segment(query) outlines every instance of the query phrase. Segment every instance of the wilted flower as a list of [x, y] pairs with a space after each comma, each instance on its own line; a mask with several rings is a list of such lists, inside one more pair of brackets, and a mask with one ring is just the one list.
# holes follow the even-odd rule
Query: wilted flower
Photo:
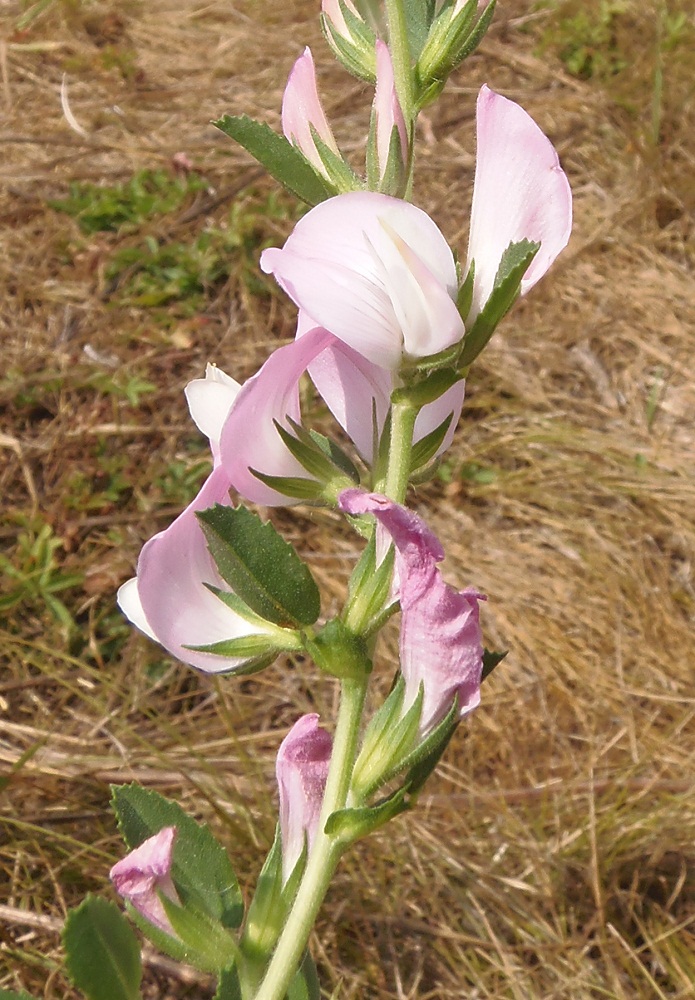
[[177, 831], [175, 827], [165, 827], [140, 845], [112, 867], [110, 877], [116, 891], [153, 925], [174, 937], [175, 933], [164, 908], [159, 893], [176, 903], [180, 902], [171, 877], [173, 850]]
[[304, 851], [305, 844], [310, 851], [317, 832], [332, 749], [332, 740], [329, 734], [318, 725], [319, 715], [309, 713], [298, 720], [281, 743], [277, 756], [276, 771], [280, 801], [280, 822], [283, 868], [283, 882], [287, 881]]
[[436, 564], [444, 558], [444, 551], [439, 541], [418, 515], [384, 496], [365, 493], [359, 490], [347, 490], [340, 495], [340, 508], [351, 514], [373, 514], [392, 539], [396, 550], [395, 567], [402, 618], [400, 636], [400, 665], [405, 684], [403, 714], [411, 707], [423, 686], [423, 702], [419, 728], [420, 735], [425, 736], [447, 715], [456, 696], [461, 716], [479, 704], [483, 649], [479, 621], [478, 602], [484, 597], [473, 590], [458, 591], [445, 583]]

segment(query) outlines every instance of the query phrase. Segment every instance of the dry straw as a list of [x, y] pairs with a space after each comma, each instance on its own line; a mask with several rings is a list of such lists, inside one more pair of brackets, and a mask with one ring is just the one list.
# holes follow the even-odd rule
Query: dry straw
[[[488, 644], [512, 652], [483, 690], [483, 705], [459, 733], [419, 810], [355, 851], [342, 867], [319, 924], [315, 951], [325, 979], [347, 1000], [682, 998], [694, 996], [693, 867], [695, 860], [693, 625], [695, 621], [695, 390], [693, 386], [693, 70], [676, 58], [657, 75], [657, 3], [620, 5], [611, 43], [630, 57], [629, 69], [581, 81], [559, 59], [561, 18], [576, 16], [578, 6], [504, 2], [488, 39], [423, 123], [416, 197], [464, 253], [472, 167], [474, 94], [483, 81], [525, 105], [558, 147], [575, 192], [576, 224], [570, 248], [542, 283], [505, 323], [472, 375], [460, 432], [441, 478], [414, 497], [446, 545], [448, 579], [489, 594], [484, 615]], [[270, 840], [273, 808], [267, 797], [276, 745], [299, 712], [330, 709], [334, 686], [290, 662], [244, 682], [194, 676], [124, 629], [114, 609], [114, 588], [129, 575], [140, 544], [186, 501], [177, 480], [205, 457], [182, 405], [182, 386], [211, 360], [243, 378], [292, 330], [293, 312], [268, 283], [258, 288], [239, 264], [189, 316], [169, 306], [170, 318], [124, 299], [106, 276], [112, 253], [145, 240], [191, 242], [205, 228], [224, 226], [231, 204], [258, 216], [256, 242], [282, 240], [292, 222], [263, 212], [272, 186], [208, 121], [225, 112], [248, 112], [277, 125], [283, 78], [305, 42], [315, 47], [328, 114], [345, 149], [364, 133], [369, 95], [328, 63], [313, 4], [154, 0], [146, 4], [55, 1], [23, 31], [15, 30], [21, 4], [4, 3], [0, 58], [2, 117], [0, 300], [3, 525], [7, 594], [0, 638], [0, 760], [5, 777], [0, 800], [0, 986], [56, 998], [71, 995], [58, 970], [58, 927], [67, 909], [89, 889], [106, 893], [106, 873], [121, 848], [108, 807], [108, 782], [134, 778], [173, 795], [213, 823], [229, 847], [244, 884]], [[130, 233], [81, 235], [75, 220], [48, 207], [75, 179], [112, 186], [144, 168], [169, 169], [181, 152], [209, 179], [209, 188]], [[325, 513], [292, 511], [275, 515], [336, 601], [356, 554], [347, 535], [329, 544]], [[81, 583], [55, 592], [78, 626], [51, 613], [40, 585], [40, 531], [55, 546], [49, 579], [81, 573]], [[147, 970], [151, 996], [208, 997], [207, 984], [167, 965]], [[389, 684], [394, 642], [384, 646], [379, 683]], [[605, 3], [581, 5], [597, 17]]]

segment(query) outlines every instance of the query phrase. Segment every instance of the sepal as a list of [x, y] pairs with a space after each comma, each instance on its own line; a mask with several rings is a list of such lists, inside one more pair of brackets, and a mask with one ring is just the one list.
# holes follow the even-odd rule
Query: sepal
[[305, 647], [319, 668], [330, 675], [342, 679], [360, 679], [371, 673], [372, 665], [364, 638], [354, 632], [339, 618], [330, 620], [315, 636], [305, 636]]
[[519, 295], [522, 279], [540, 248], [540, 243], [524, 240], [510, 243], [503, 255], [495, 279], [493, 289], [483, 308], [465, 337], [459, 363], [459, 368], [464, 368], [470, 365], [486, 346], [497, 326], [509, 310]]
[[249, 907], [240, 946], [242, 952], [252, 962], [265, 961], [271, 954], [284, 925], [288, 911], [295, 894], [305, 866], [306, 858], [306, 848], [284, 887], [281, 831], [278, 823], [271, 849], [267, 856], [257, 882], [255, 893]]
[[375, 791], [403, 769], [403, 762], [408, 759], [416, 740], [422, 709], [423, 694], [422, 690], [408, 711], [402, 716], [405, 682], [400, 675], [397, 682], [382, 706], [371, 719], [364, 736], [363, 743], [354, 768], [351, 791], [357, 801], [366, 802]]
[[[398, 610], [398, 602], [389, 602], [394, 561], [394, 551], [392, 546], [377, 566], [377, 554], [376, 533], [372, 528], [372, 535], [350, 579], [343, 619], [353, 632], [364, 635], [371, 635], [384, 624], [385, 620]], [[357, 527], [363, 527], [358, 522]]]
[[508, 654], [508, 650], [501, 652], [491, 651], [485, 648], [483, 652], [483, 662], [481, 678], [481, 682], [486, 679], [505, 658]]
[[[338, 16], [334, 21], [327, 10], [329, 6], [324, 0], [321, 18], [321, 26], [325, 37], [335, 56], [351, 74], [371, 84], [376, 81], [376, 68], [375, 49], [376, 35], [372, 28], [342, 0], [336, 0], [332, 5], [336, 7]], [[342, 19], [342, 24], [338, 23], [338, 17]]]
[[350, 191], [363, 190], [365, 185], [343, 158], [335, 153], [323, 140], [313, 125], [309, 126], [316, 150], [325, 170], [329, 183], [340, 193], [346, 193]]
[[265, 123], [258, 122], [246, 115], [236, 116], [226, 115], [211, 123], [241, 145], [278, 181], [301, 200], [313, 206], [340, 192], [312, 166], [305, 156], [284, 137], [275, 132]]
[[491, 1], [476, 21], [478, 0], [469, 0], [456, 13], [457, 2], [452, 0], [444, 6], [435, 20], [417, 61], [416, 72], [421, 94], [419, 105], [423, 107], [437, 96], [437, 89], [446, 79], [450, 73], [476, 49], [486, 32], [493, 16], [496, 0]]

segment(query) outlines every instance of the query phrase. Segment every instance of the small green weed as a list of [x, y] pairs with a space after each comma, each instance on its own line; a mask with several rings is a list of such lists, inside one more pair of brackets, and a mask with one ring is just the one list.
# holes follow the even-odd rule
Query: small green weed
[[64, 573], [56, 554], [63, 546], [63, 540], [55, 536], [51, 525], [20, 518], [21, 529], [17, 537], [14, 561], [0, 554], [0, 568], [10, 582], [9, 590], [0, 596], [0, 611], [7, 611], [23, 603], [47, 606], [54, 618], [69, 629], [74, 624], [72, 616], [66, 605], [55, 595], [82, 584], [84, 578], [81, 573]]
[[553, 3], [549, 5], [557, 15], [542, 36], [540, 48], [542, 52], [554, 49], [570, 74], [583, 79], [595, 78], [606, 79], [622, 71], [629, 63], [627, 56], [620, 49], [616, 35], [616, 23], [618, 18], [627, 11], [628, 6], [625, 0], [602, 0], [594, 5], [574, 3]]
[[176, 176], [164, 170], [143, 170], [138, 172], [128, 181], [112, 186], [105, 186], [75, 181], [71, 184], [68, 198], [49, 200], [50, 206], [75, 218], [84, 234], [89, 235], [98, 232], [132, 232], [149, 219], [175, 211], [185, 203], [191, 195], [208, 188], [207, 180], [194, 172], [183, 176]]
[[205, 229], [190, 242], [161, 242], [148, 235], [140, 245], [125, 247], [115, 251], [105, 269], [105, 276], [111, 287], [118, 290], [118, 300], [125, 305], [156, 308], [175, 302], [183, 303], [188, 313], [198, 310], [212, 290], [224, 284], [232, 275], [236, 275], [252, 294], [266, 295], [269, 287], [258, 274], [258, 257], [260, 250], [274, 242], [267, 221], [282, 221], [296, 217], [282, 195], [272, 194], [264, 198], [253, 197], [234, 203], [222, 225]]

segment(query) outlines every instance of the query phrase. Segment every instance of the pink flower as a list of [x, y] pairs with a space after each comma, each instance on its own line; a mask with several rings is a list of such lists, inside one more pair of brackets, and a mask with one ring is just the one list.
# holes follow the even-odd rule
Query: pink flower
[[165, 827], [140, 845], [112, 867], [110, 877], [116, 891], [152, 924], [172, 936], [176, 936], [160, 898], [159, 893], [176, 903], [180, 902], [170, 874], [172, 862], [173, 848], [177, 832], [175, 827]]
[[267, 249], [261, 256], [261, 269], [274, 275], [280, 285], [309, 317], [374, 364], [391, 370], [399, 368], [403, 354], [416, 358], [436, 353], [461, 340], [465, 328], [456, 307], [457, 279], [454, 258], [442, 234], [428, 216], [412, 204], [375, 192], [351, 192], [323, 201], [299, 221], [282, 249]]
[[309, 713], [298, 720], [281, 743], [277, 756], [276, 771], [280, 801], [280, 823], [283, 863], [283, 883], [287, 881], [304, 851], [305, 842], [310, 852], [317, 832], [332, 749], [332, 740], [329, 734], [318, 725], [319, 715]]
[[525, 294], [546, 272], [569, 240], [572, 222], [572, 195], [567, 178], [559, 163], [558, 155], [550, 142], [530, 116], [517, 104], [483, 86], [477, 100], [477, 155], [467, 265], [475, 260], [475, 275], [472, 306], [467, 321], [470, 325], [489, 299], [502, 255], [511, 242], [526, 240], [540, 242], [541, 246], [521, 283], [521, 295]]
[[[241, 386], [214, 366], [208, 366], [205, 379], [193, 380], [185, 389], [192, 416], [202, 431], [209, 437], [214, 463], [214, 469], [195, 498], [169, 527], [153, 536], [143, 547], [138, 560], [136, 576], [120, 587], [116, 600], [128, 619], [150, 638], [158, 642], [179, 660], [206, 672], [225, 672], [243, 667], [249, 660], [193, 650], [185, 646], [201, 646], [265, 631], [260, 625], [251, 623], [228, 607], [206, 587], [206, 583], [223, 590], [230, 590], [218, 572], [195, 513], [219, 504], [229, 504], [230, 476], [220, 464], [220, 436], [223, 424], [235, 403]], [[269, 646], [274, 631], [268, 626]]]
[[396, 92], [393, 67], [389, 47], [379, 38], [376, 42], [376, 60], [377, 76], [374, 103], [374, 112], [376, 120], [376, 146], [380, 180], [383, 181], [386, 173], [393, 129], [397, 128], [400, 144], [400, 165], [403, 171], [408, 159], [409, 148], [406, 124]]
[[282, 127], [286, 138], [299, 148], [304, 155], [318, 171], [328, 178], [327, 172], [319, 154], [312, 131], [312, 127], [326, 146], [339, 157], [340, 153], [325, 115], [318, 95], [314, 62], [310, 49], [306, 47], [303, 55], [299, 57], [290, 73], [283, 97], [282, 110]]
[[485, 598], [474, 590], [457, 591], [445, 583], [436, 564], [444, 558], [444, 551], [439, 541], [418, 515], [384, 496], [365, 493], [359, 490], [346, 490], [340, 496], [340, 508], [351, 514], [373, 514], [391, 537], [396, 549], [395, 571], [402, 614], [400, 641], [401, 672], [405, 681], [404, 713], [412, 706], [422, 685], [423, 701], [419, 732], [423, 738], [447, 715], [456, 696], [461, 717], [479, 704], [483, 649], [479, 619], [478, 602]]
[[[424, 212], [407, 202], [374, 192], [349, 192], [320, 203], [299, 221], [283, 247], [264, 250], [260, 267], [274, 278], [314, 324], [325, 328], [372, 363], [396, 371], [405, 359], [417, 359], [438, 353], [461, 341], [466, 329], [457, 308], [458, 282], [453, 255], [440, 230]], [[571, 225], [571, 191], [552, 145], [525, 110], [483, 86], [477, 104], [478, 151], [467, 263], [476, 263], [472, 308], [466, 320], [471, 325], [489, 298], [504, 251], [511, 242], [539, 241], [542, 245], [521, 284], [522, 295], [539, 280], [568, 241]]]

